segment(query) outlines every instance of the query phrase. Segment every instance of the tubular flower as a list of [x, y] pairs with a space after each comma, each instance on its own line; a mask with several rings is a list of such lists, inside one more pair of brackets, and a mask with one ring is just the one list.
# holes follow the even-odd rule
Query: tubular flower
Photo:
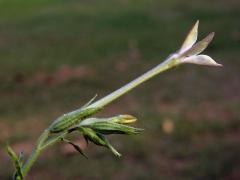
[[219, 64], [213, 60], [210, 56], [201, 54], [207, 47], [212, 40], [214, 36], [214, 32], [210, 33], [210, 34], [200, 41], [199, 41], [196, 43], [198, 35], [198, 28], [199, 22], [198, 20], [188, 34], [185, 40], [180, 49], [175, 55], [177, 56], [178, 62], [180, 64], [186, 63], [190, 63], [199, 65], [216, 66], [221, 66], [223, 65]]

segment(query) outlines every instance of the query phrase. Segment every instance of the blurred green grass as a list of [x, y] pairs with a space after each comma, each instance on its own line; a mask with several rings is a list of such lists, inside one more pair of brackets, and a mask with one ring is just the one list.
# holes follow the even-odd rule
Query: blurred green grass
[[[113, 137], [111, 140], [124, 156], [121, 160], [115, 159], [110, 153], [103, 149], [99, 149], [92, 146], [86, 150], [91, 158], [87, 160], [76, 155], [69, 157], [61, 153], [57, 147], [45, 153], [37, 163], [30, 175], [30, 179], [37, 179], [41, 178], [50, 179], [56, 178], [63, 179], [128, 179], [235, 179], [240, 178], [239, 169], [239, 125], [240, 91], [239, 74], [240, 26], [239, 21], [240, 13], [239, 2], [233, 0], [210, 1], [192, 1], [120, 0], [104, 1], [50, 0], [0, 0], [0, 93], [1, 97], [0, 108], [0, 141], [2, 145], [7, 139], [14, 144], [20, 144], [28, 141], [33, 142], [44, 128], [55, 118], [62, 113], [75, 109], [88, 100], [96, 93], [101, 97], [132, 79], [160, 61], [170, 53], [177, 50], [191, 25], [198, 19], [200, 20], [200, 38], [214, 30], [217, 36], [206, 52], [224, 65], [224, 69], [219, 69], [190, 66], [182, 66], [153, 79], [106, 108], [100, 115], [110, 116], [115, 114], [128, 113], [136, 115], [139, 119], [138, 126], [147, 129], [142, 135], [130, 137]], [[0, 159], [6, 166], [0, 165], [0, 179], [9, 179], [12, 168], [8, 160], [0, 150]], [[174, 127], [172, 132], [168, 134], [162, 129], [165, 119], [170, 119]]]

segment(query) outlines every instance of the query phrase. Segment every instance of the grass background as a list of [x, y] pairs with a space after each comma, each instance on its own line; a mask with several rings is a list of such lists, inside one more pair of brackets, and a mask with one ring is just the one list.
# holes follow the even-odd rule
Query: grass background
[[[240, 53], [240, 4], [237, 0], [189, 1], [166, 0], [162, 1], [152, 0], [67, 0], [0, 0], [0, 141], [2, 145], [8, 140], [16, 151], [25, 150], [25, 155], [29, 154], [36, 139], [43, 129], [55, 118], [63, 113], [78, 108], [92, 97], [96, 93], [101, 97], [118, 88], [158, 63], [170, 53], [174, 52], [179, 47], [189, 29], [196, 20], [200, 19], [200, 37], [204, 37], [208, 32], [216, 31], [216, 37], [206, 52], [218, 62], [224, 65], [223, 69], [188, 65], [176, 68], [157, 77], [121, 98], [104, 109], [98, 116], [108, 116], [127, 113], [136, 115], [139, 119], [137, 126], [146, 129], [142, 135], [128, 137], [124, 136], [114, 136], [109, 139], [124, 156], [120, 159], [116, 159], [108, 150], [91, 145], [85, 150], [91, 159], [87, 160], [72, 151], [71, 147], [61, 144], [51, 148], [42, 155], [31, 171], [28, 179], [57, 179], [61, 180], [78, 179], [234, 179], [240, 179], [240, 139], [240, 81], [239, 77], [240, 63], [239, 57]], [[0, 179], [10, 179], [13, 170], [10, 161], [1, 147], [0, 154]], [[84, 141], [77, 136], [73, 137], [84, 147]]]

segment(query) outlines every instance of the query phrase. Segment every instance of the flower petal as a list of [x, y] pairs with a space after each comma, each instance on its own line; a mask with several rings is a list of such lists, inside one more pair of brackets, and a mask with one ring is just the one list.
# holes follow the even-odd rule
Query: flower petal
[[181, 55], [183, 57], [195, 55], [199, 54], [206, 49], [209, 44], [212, 40], [214, 36], [215, 33], [213, 32], [211, 33], [202, 40], [193, 45], [192, 48], [191, 48], [185, 52]]
[[190, 63], [200, 65], [215, 66], [222, 66], [222, 65], [217, 63], [210, 57], [206, 55], [198, 55], [196, 56], [192, 56], [185, 58], [181, 60], [181, 63]]
[[188, 34], [186, 38], [179, 51], [179, 53], [182, 53], [186, 51], [192, 47], [193, 45], [197, 40], [198, 33], [198, 29], [199, 21], [197, 21], [192, 28]]
[[120, 124], [128, 124], [133, 123], [137, 121], [137, 118], [131, 115], [125, 114], [126, 115], [121, 115], [111, 118], [110, 117], [111, 122], [119, 123]]

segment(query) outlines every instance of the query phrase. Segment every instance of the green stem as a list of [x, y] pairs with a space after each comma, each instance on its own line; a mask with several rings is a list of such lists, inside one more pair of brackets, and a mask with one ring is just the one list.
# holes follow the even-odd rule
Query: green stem
[[44, 142], [48, 137], [49, 133], [48, 129], [46, 129], [39, 138], [39, 139], [32, 152], [26, 163], [24, 164], [22, 172], [23, 173], [23, 177], [25, 177], [32, 166], [33, 164], [36, 160], [43, 149], [41, 147]]
[[121, 96], [125, 94], [131, 90], [144, 82], [160, 73], [169, 69], [177, 65], [178, 65], [177, 59], [173, 55], [169, 57], [166, 60], [155, 67], [151, 69], [142, 75], [132, 81], [120, 88], [108, 95], [92, 104], [88, 106], [88, 108], [101, 107], [103, 107], [110, 103]]
[[[175, 56], [173, 55], [169, 57], [165, 60], [165, 61], [148, 71], [134, 80], [130, 82], [124, 86], [108, 95], [92, 104], [87, 107], [88, 108], [104, 107], [105, 106], [121, 96], [125, 94], [134, 88], [139, 85], [158, 74], [179, 64]], [[24, 164], [23, 169], [23, 177], [27, 177], [26, 176], [33, 164], [36, 160], [42, 151], [48, 147], [49, 146], [54, 144], [58, 142], [68, 134], [68, 132], [64, 132], [52, 138], [47, 141], [47, 140], [49, 136], [49, 131], [47, 128], [40, 137], [34, 149], [26, 163]]]
[[58, 142], [63, 138], [70, 132], [66, 131], [62, 133], [61, 134], [54, 137], [53, 137], [45, 142], [42, 146], [41, 149], [43, 150], [47, 148], [47, 147], [56, 143], [57, 142]]
[[24, 163], [23, 170], [23, 177], [26, 177], [27, 174], [31, 168], [34, 163], [37, 159], [41, 152], [51, 145], [52, 145], [60, 141], [64, 136], [68, 134], [68, 132], [66, 131], [61, 134], [58, 135], [48, 140], [47, 140], [49, 136], [49, 131], [47, 128], [42, 134], [39, 139], [29, 158], [25, 164]]

